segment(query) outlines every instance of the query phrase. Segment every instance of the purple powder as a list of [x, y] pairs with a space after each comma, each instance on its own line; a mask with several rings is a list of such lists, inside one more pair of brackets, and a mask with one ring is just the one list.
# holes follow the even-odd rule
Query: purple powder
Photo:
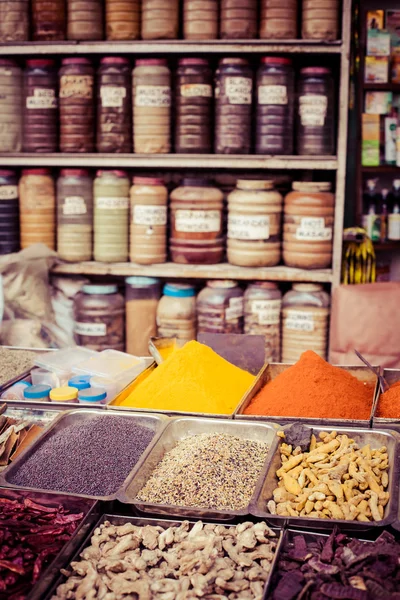
[[107, 496], [116, 492], [140, 458], [154, 436], [154, 430], [136, 424], [134, 419], [110, 415], [102, 415], [83, 420], [78, 420], [51, 434], [40, 444], [35, 452], [21, 465], [17, 471], [9, 476], [8, 481], [20, 486], [29, 487], [95, 496]]

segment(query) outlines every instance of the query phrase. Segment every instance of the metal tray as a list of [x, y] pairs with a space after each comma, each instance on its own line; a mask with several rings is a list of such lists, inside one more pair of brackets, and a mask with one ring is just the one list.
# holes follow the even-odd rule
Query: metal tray
[[370, 427], [373, 413], [373, 404], [378, 384], [377, 377], [367, 368], [362, 366], [348, 367], [339, 366], [342, 369], [350, 373], [361, 381], [375, 384], [375, 391], [371, 398], [371, 414], [368, 420], [329, 419], [302, 417], [293, 417], [262, 415], [245, 415], [244, 411], [262, 388], [270, 381], [292, 366], [291, 364], [279, 363], [271, 363], [265, 365], [257, 377], [253, 385], [245, 395], [234, 412], [234, 419], [250, 421], [265, 421], [283, 424], [298, 422], [297, 423], [313, 424], [316, 427], [320, 426], [329, 427]]
[[60, 570], [75, 552], [99, 518], [103, 511], [100, 506], [99, 502], [93, 500], [49, 492], [44, 493], [20, 490], [15, 490], [0, 488], [0, 497], [5, 497], [13, 500], [28, 497], [35, 501], [45, 505], [52, 506], [61, 504], [72, 512], [84, 512], [84, 517], [80, 524], [70, 539], [42, 574], [39, 580], [26, 597], [26, 600], [42, 600], [46, 592], [54, 582]]
[[[322, 519], [302, 517], [292, 517], [273, 515], [267, 512], [266, 505], [272, 497], [272, 492], [277, 486], [278, 480], [275, 473], [281, 467], [280, 445], [276, 445], [274, 453], [270, 454], [267, 467], [267, 474], [265, 480], [258, 483], [253, 499], [250, 505], [250, 513], [265, 520], [270, 524], [282, 526], [287, 525], [294, 527], [303, 527], [309, 530], [320, 530], [331, 529], [334, 523], [344, 531], [350, 532], [357, 531], [367, 531], [371, 529], [384, 527], [394, 522], [397, 514], [399, 498], [399, 491], [398, 480], [400, 468], [400, 460], [399, 451], [400, 437], [396, 432], [385, 430], [381, 431], [358, 428], [334, 428], [340, 434], [346, 434], [357, 441], [360, 446], [370, 443], [372, 448], [387, 447], [389, 459], [389, 485], [387, 490], [390, 494], [390, 499], [385, 508], [384, 520], [367, 522], [330, 519]], [[305, 425], [316, 434], [322, 431], [329, 431], [329, 427], [318, 427], [314, 428], [310, 425]]]
[[151, 474], [166, 452], [172, 449], [182, 439], [195, 435], [205, 433], [226, 433], [246, 439], [266, 442], [270, 449], [259, 478], [263, 481], [266, 475], [269, 455], [274, 452], [278, 445], [278, 438], [275, 434], [278, 428], [272, 424], [264, 423], [247, 423], [216, 419], [175, 418], [169, 423], [161, 435], [158, 441], [136, 472], [131, 474], [118, 494], [118, 499], [126, 504], [133, 504], [138, 512], [183, 517], [192, 517], [202, 519], [230, 520], [238, 516], [244, 516], [249, 513], [248, 506], [237, 511], [178, 506], [165, 504], [155, 504], [134, 500], [137, 494], [148, 480]]
[[48, 424], [65, 409], [61, 406], [56, 403], [50, 403], [51, 407], [43, 406], [43, 403], [35, 403], [33, 402], [28, 404], [23, 401], [12, 401], [8, 400], [5, 401], [6, 409], [3, 414], [8, 417], [24, 419], [28, 419], [34, 423], [41, 423]]
[[[135, 419], [138, 424], [151, 429], [155, 432], [153, 439], [136, 464], [123, 484], [136, 473], [156, 443], [168, 420], [164, 415], [154, 415], [122, 412], [104, 413], [102, 411], [83, 409], [75, 411], [62, 412], [56, 418], [30, 446], [9, 466], [5, 472], [0, 474], [0, 486], [17, 489], [21, 489], [22, 487], [10, 482], [9, 479], [18, 469], [42, 444], [53, 432], [62, 430], [72, 422], [76, 422], [88, 420], [95, 415], [107, 415], [108, 419], [118, 415], [131, 419]], [[116, 500], [118, 489], [112, 495], [106, 496], [93, 496], [82, 494], [75, 494], [56, 490], [52, 490], [62, 493], [63, 495], [107, 501]], [[35, 491], [45, 492], [49, 491], [38, 488], [25, 487], [22, 489], [28, 489]]]
[[[2, 393], [17, 382], [22, 380], [30, 376], [31, 371], [35, 366], [34, 364], [31, 369], [17, 374], [16, 376], [0, 385], [0, 393]], [[4, 348], [9, 350], [18, 351], [28, 351], [36, 353], [52, 352], [56, 351], [54, 349], [44, 348], [29, 348], [21, 347], [5, 346], [1, 346]]]
[[149, 343], [149, 351], [151, 355], [159, 366], [164, 360], [159, 350], [170, 347], [177, 349], [183, 347], [187, 341], [174, 337], [170, 338], [160, 337], [151, 337]]
[[[63, 565], [64, 569], [72, 562], [77, 561], [85, 548], [90, 545], [90, 542], [95, 529], [108, 520], [113, 525], [121, 526], [127, 523], [131, 523], [136, 526], [160, 526], [166, 528], [173, 526], [180, 526], [183, 520], [174, 519], [172, 520], [152, 518], [134, 517], [126, 517], [110, 514], [104, 514], [92, 528], [79, 548], [68, 562]], [[275, 570], [275, 566], [279, 556], [284, 534], [282, 530], [272, 527], [277, 535], [277, 545], [275, 555], [271, 565], [268, 578], [265, 584], [263, 600], [267, 600], [267, 590], [269, 586], [272, 575]], [[42, 600], [51, 600], [60, 584], [65, 583], [66, 577], [61, 574], [53, 584], [48, 593]], [[191, 519], [187, 519], [190, 523], [192, 527], [198, 521]], [[223, 523], [224, 527], [233, 527], [236, 525]]]
[[[377, 386], [376, 400], [375, 400], [372, 423], [373, 428], [385, 429], [389, 429], [394, 430], [400, 432], [400, 417], [398, 419], [378, 417], [376, 416], [379, 400], [381, 393], [379, 386]], [[391, 385], [399, 381], [400, 381], [400, 370], [396, 369], [384, 369], [383, 374], [385, 378], [389, 385]]]

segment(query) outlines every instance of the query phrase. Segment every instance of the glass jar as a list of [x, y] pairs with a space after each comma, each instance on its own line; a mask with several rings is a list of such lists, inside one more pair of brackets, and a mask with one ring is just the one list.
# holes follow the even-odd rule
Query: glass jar
[[98, 0], [67, 0], [68, 8], [68, 19], [67, 34], [68, 40], [89, 41], [99, 41], [104, 39], [103, 24], [103, 0]]
[[130, 153], [132, 149], [132, 118], [131, 95], [131, 73], [129, 59], [122, 57], [106, 57], [101, 59], [97, 75], [97, 84], [98, 88], [97, 99], [97, 151], [104, 153]]
[[23, 151], [28, 152], [42, 152], [53, 153], [57, 151], [58, 133], [57, 89], [58, 85], [54, 61], [50, 59], [31, 59], [26, 61], [26, 68], [24, 74], [23, 145]]
[[339, 0], [302, 0], [302, 39], [308, 39], [330, 41], [338, 39]]
[[175, 152], [180, 153], [212, 153], [212, 133], [213, 83], [212, 71], [207, 60], [199, 58], [185, 58], [180, 60], [176, 76], [175, 104], [176, 108], [175, 123]]
[[261, 11], [260, 34], [260, 39], [297, 39], [297, 10], [298, 0], [285, 0], [285, 3], [280, 0], [261, 0]]
[[222, 216], [223, 206], [223, 193], [217, 188], [212, 185], [210, 181], [202, 178], [184, 178], [179, 187], [172, 191], [170, 198], [170, 250], [172, 262], [187, 264], [214, 264], [221, 261], [224, 253], [223, 224]]
[[85, 58], [78, 57], [62, 59], [62, 66], [59, 72], [59, 98], [60, 109], [59, 113], [60, 125], [60, 152], [94, 152], [94, 133], [95, 129], [94, 116], [94, 70], [90, 60]]
[[218, 35], [218, 0], [184, 0], [183, 5], [183, 38], [189, 40], [206, 40], [217, 39]]
[[52, 41], [65, 40], [66, 22], [66, 4], [65, 0], [32, 0], [32, 28], [34, 41]]
[[331, 191], [331, 182], [293, 182], [292, 187], [293, 191], [285, 196], [284, 215], [283, 254], [284, 263], [288, 266], [308, 269], [327, 268], [331, 265], [332, 257], [332, 248], [335, 202], [335, 196]]
[[24, 41], [28, 41], [29, 37], [29, 0], [0, 0], [0, 43]]
[[74, 334], [77, 345], [98, 351], [109, 349], [125, 351], [124, 336], [125, 301], [123, 295], [119, 293], [117, 285], [103, 284], [88, 284], [83, 286], [81, 290], [74, 298]]
[[126, 323], [126, 351], [135, 356], [149, 356], [149, 344], [150, 338], [156, 336], [157, 332], [156, 317], [158, 304], [161, 291], [161, 285], [159, 279], [147, 277], [127, 277], [125, 281]]
[[255, 282], [249, 284], [244, 294], [244, 333], [252, 335], [263, 335], [265, 338], [265, 362], [280, 362], [280, 325], [281, 315], [282, 295], [276, 283], [268, 282]]
[[140, 59], [136, 61], [133, 73], [133, 128], [134, 152], [147, 154], [160, 153], [169, 153], [171, 148], [171, 73], [165, 59]]
[[61, 259], [72, 262], [89, 261], [92, 257], [93, 189], [93, 181], [86, 169], [62, 169], [57, 182], [57, 220], [58, 224], [57, 235], [57, 251]]
[[113, 171], [98, 171], [94, 183], [93, 191], [94, 201], [94, 260], [102, 262], [126, 262], [128, 258], [129, 201], [129, 194], [130, 182], [126, 172], [115, 170]]
[[298, 87], [297, 144], [297, 150], [299, 155], [332, 155], [335, 149], [334, 106], [334, 91], [332, 74], [330, 69], [325, 67], [307, 67], [301, 69]]
[[0, 87], [1, 91], [0, 98], [0, 152], [20, 152], [22, 148], [22, 105], [23, 101], [22, 80], [22, 71], [14, 60], [0, 59]]
[[247, 60], [239, 58], [224, 58], [219, 61], [219, 65], [216, 74], [215, 103], [215, 153], [220, 154], [246, 154], [250, 153], [251, 141], [252, 94], [253, 84], [252, 72]]
[[140, 38], [140, 0], [106, 0], [106, 39], [110, 41], [136, 40]]
[[229, 280], [216, 280], [214, 281], [208, 281], [206, 287], [202, 289], [198, 295], [197, 300], [198, 333], [243, 333], [244, 297], [243, 290], [238, 286], [237, 282]]
[[130, 223], [130, 261], [141, 264], [165, 263], [167, 256], [167, 213], [168, 191], [162, 179], [147, 177], [134, 177], [130, 193], [131, 218]]
[[300, 358], [301, 354], [307, 350], [312, 350], [326, 360], [329, 333], [330, 295], [323, 290], [322, 284], [300, 283], [292, 284], [292, 289], [284, 295], [282, 303], [282, 363], [294, 363]]
[[166, 3], [165, 0], [142, 0], [142, 17], [141, 36], [143, 40], [174, 39], [178, 38], [179, 20], [179, 0], [170, 0]]
[[18, 252], [20, 247], [19, 236], [19, 210], [18, 187], [18, 179], [15, 171], [2, 169], [0, 171], [0, 255]]
[[257, 73], [256, 134], [256, 154], [289, 155], [293, 154], [294, 106], [294, 72], [291, 59], [280, 57], [263, 57]]
[[19, 182], [20, 224], [21, 248], [23, 249], [35, 243], [42, 243], [47, 245], [50, 249], [55, 250], [55, 218], [56, 198], [54, 181], [50, 169], [27, 169], [22, 171], [22, 175]]
[[196, 292], [193, 286], [186, 284], [181, 284], [167, 283], [163, 289], [163, 295], [158, 303], [157, 312], [157, 326], [158, 336], [163, 337], [174, 337], [184, 341], [190, 341], [196, 339]]
[[220, 37], [223, 39], [252, 39], [257, 37], [257, 23], [258, 13], [257, 0], [247, 0], [244, 2], [241, 0], [221, 0], [220, 28]]
[[279, 263], [281, 256], [281, 246], [280, 241], [282, 204], [283, 200], [281, 194], [274, 189], [273, 181], [263, 180], [238, 180], [236, 189], [228, 195], [228, 225], [227, 252], [228, 262], [235, 265], [251, 267], [274, 266]]

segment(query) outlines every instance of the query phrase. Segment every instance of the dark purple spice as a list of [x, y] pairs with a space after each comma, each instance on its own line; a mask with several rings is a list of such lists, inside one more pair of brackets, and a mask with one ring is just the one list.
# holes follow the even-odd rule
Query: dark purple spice
[[101, 415], [83, 421], [78, 420], [58, 431], [54, 431], [20, 467], [9, 479], [10, 483], [22, 486], [96, 496], [107, 496], [115, 493], [138, 461], [154, 436], [154, 432], [150, 429], [136, 424], [134, 419], [111, 415]]

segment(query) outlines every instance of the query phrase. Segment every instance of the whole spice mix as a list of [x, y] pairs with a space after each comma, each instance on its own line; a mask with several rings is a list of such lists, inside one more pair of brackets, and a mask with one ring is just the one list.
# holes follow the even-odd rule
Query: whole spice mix
[[32, 351], [16, 350], [0, 347], [0, 362], [1, 366], [0, 375], [0, 388], [9, 381], [28, 371], [33, 367], [36, 356], [35, 352]]
[[377, 417], [399, 419], [400, 417], [400, 381], [391, 385], [388, 391], [380, 395], [378, 403], [376, 415]]

